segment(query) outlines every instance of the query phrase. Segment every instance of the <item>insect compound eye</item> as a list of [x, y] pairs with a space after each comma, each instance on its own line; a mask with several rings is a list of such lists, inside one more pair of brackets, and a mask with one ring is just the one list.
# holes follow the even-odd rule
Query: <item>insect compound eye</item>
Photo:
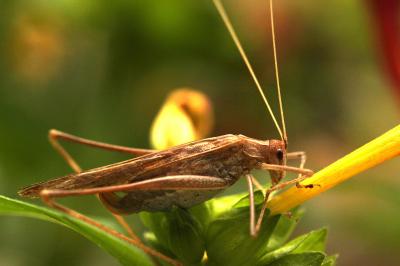
[[283, 159], [283, 151], [280, 149], [278, 149], [276, 153], [276, 155], [279, 161], [282, 161]]

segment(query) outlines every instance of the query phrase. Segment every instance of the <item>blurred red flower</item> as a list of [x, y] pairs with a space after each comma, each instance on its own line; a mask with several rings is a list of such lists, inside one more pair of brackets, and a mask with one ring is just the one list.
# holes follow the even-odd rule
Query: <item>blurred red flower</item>
[[376, 27], [378, 42], [383, 57], [385, 68], [393, 84], [393, 89], [400, 102], [400, 32], [399, 28], [400, 12], [400, 0], [366, 0], [370, 8]]

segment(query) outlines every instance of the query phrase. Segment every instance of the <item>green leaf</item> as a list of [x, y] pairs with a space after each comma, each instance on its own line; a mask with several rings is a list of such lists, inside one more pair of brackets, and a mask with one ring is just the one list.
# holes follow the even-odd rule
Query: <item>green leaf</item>
[[176, 207], [173, 207], [170, 212], [160, 213], [145, 213], [141, 214], [142, 221], [155, 235], [162, 247], [166, 248], [176, 256], [181, 261], [185, 264], [191, 265], [200, 263], [203, 257], [205, 249], [205, 242], [203, 236], [203, 229], [200, 223], [188, 210]]
[[210, 201], [203, 203], [190, 208], [189, 211], [200, 223], [202, 227], [203, 228], [207, 228], [212, 218], [211, 207], [209, 203]]
[[[264, 219], [261, 229], [257, 238], [251, 237], [249, 233], [249, 206], [244, 206], [242, 199], [230, 211], [225, 213], [213, 221], [208, 228], [206, 235], [208, 262], [209, 265], [228, 265], [232, 266], [237, 265], [254, 265], [257, 257], [265, 248], [280, 216], [271, 217]], [[260, 209], [260, 204], [256, 207]], [[265, 216], [268, 217], [268, 211]]]
[[282, 214], [275, 229], [268, 243], [267, 248], [268, 251], [273, 250], [281, 246], [287, 241], [294, 230], [299, 221], [304, 214], [304, 209], [302, 208], [295, 208], [291, 213], [291, 217], [288, 217]]
[[325, 258], [322, 264], [320, 265], [325, 266], [334, 266], [336, 265], [336, 261], [338, 257], [337, 253], [336, 255], [333, 255], [325, 257]]
[[289, 242], [283, 246], [273, 251], [266, 254], [259, 259], [257, 265], [265, 265], [282, 257], [292, 253], [299, 253], [311, 251], [323, 251], [324, 249], [327, 230], [326, 228], [322, 228], [322, 229], [311, 232], [300, 236]]
[[203, 230], [199, 222], [191, 215], [189, 211], [181, 208], [174, 208], [172, 211], [167, 213], [169, 223], [169, 227], [167, 230], [169, 233], [169, 246], [173, 253], [185, 264], [196, 264], [200, 263], [203, 257], [205, 250], [205, 242], [203, 238]]
[[301, 266], [321, 266], [322, 262], [324, 261], [325, 255], [324, 253], [318, 252], [305, 252], [307, 253], [295, 254], [289, 254], [282, 257], [268, 264], [264, 264], [264, 265], [273, 266], [294, 266], [292, 265]]
[[208, 205], [210, 212], [210, 220], [213, 220], [218, 217], [221, 216], [226, 213], [230, 212], [235, 204], [239, 202], [242, 198], [246, 196], [246, 193], [240, 193], [238, 194], [230, 195], [218, 198], [215, 198], [208, 201], [205, 203]]
[[[250, 202], [248, 194], [247, 196], [243, 196], [240, 200], [233, 205], [234, 208], [249, 208]], [[254, 192], [254, 203], [257, 207], [257, 205], [261, 205], [264, 201], [264, 196], [262, 192], [258, 190]]]
[[[162, 245], [161, 244], [156, 237], [152, 232], [146, 232], [144, 235], [144, 239], [146, 243], [147, 244], [154, 249], [171, 258], [176, 259], [175, 255], [171, 253], [171, 251], [167, 249]], [[158, 264], [156, 265], [169, 266], [172, 265], [167, 262], [158, 258], [154, 258], [157, 262]]]
[[140, 219], [145, 227], [149, 229], [156, 237], [159, 243], [164, 249], [168, 249], [168, 232], [166, 231], [167, 225], [167, 219], [165, 213], [159, 212], [149, 213], [151, 212], [140, 212], [139, 215]]
[[323, 252], [325, 249], [327, 231], [326, 227], [318, 230], [312, 231], [308, 233], [306, 239], [300, 243], [300, 245], [291, 253], [300, 253], [310, 251], [318, 251]]
[[106, 251], [120, 261], [121, 264], [126, 265], [154, 265], [149, 257], [144, 252], [128, 243], [113, 236], [87, 223], [61, 212], [12, 199], [0, 195], [0, 215], [8, 215], [28, 217], [44, 220], [60, 224], [69, 228], [79, 233]]

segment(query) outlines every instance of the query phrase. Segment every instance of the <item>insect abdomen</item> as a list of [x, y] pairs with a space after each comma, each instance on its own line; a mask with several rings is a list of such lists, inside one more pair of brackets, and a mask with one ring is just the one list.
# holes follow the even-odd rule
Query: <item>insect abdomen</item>
[[212, 198], [223, 190], [203, 190], [199, 191], [183, 190], [171, 190], [167, 191], [137, 191], [128, 193], [117, 201], [112, 197], [108, 199], [107, 195], [102, 194], [102, 200], [110, 210], [118, 214], [126, 214], [135, 213], [143, 211], [153, 212], [170, 210], [174, 206], [184, 208], [188, 208], [206, 201]]

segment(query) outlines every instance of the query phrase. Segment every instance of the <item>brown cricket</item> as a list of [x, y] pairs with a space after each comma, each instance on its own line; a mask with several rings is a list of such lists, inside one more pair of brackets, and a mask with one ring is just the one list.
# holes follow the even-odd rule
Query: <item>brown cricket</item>
[[[141, 241], [132, 231], [120, 215], [124, 215], [144, 211], [154, 212], [159, 211], [167, 211], [174, 206], [189, 208], [213, 197], [220, 192], [231, 186], [243, 176], [247, 179], [250, 198], [250, 234], [256, 236], [260, 228], [269, 194], [288, 185], [293, 184], [302, 187], [299, 182], [312, 175], [312, 171], [304, 168], [306, 158], [304, 152], [287, 153], [287, 141], [282, 109], [282, 104], [279, 96], [283, 129], [283, 134], [278, 125], [251, 66], [235, 33], [223, 7], [219, 0], [213, 0], [215, 5], [221, 16], [241, 54], [271, 114], [281, 136], [282, 140], [259, 140], [240, 135], [226, 135], [199, 140], [160, 151], [132, 148], [93, 141], [75, 136], [56, 130], [50, 130], [49, 137], [51, 143], [73, 169], [76, 173], [32, 185], [19, 191], [20, 196], [34, 198], [41, 198], [46, 204], [91, 224], [115, 236], [125, 240], [139, 247], [149, 254], [160, 258], [174, 265], [182, 264], [144, 245]], [[129, 233], [129, 237], [115, 231], [77, 212], [55, 202], [55, 198], [89, 194], [97, 195], [100, 200], [114, 215]], [[83, 171], [71, 156], [59, 143], [59, 139], [74, 142], [108, 150], [128, 153], [140, 157], [89, 170]], [[254, 169], [263, 169], [269, 171], [273, 185], [266, 190], [264, 204], [256, 223], [253, 193], [253, 185], [260, 186], [250, 172]], [[276, 54], [272, 7], [272, 0], [270, 0], [271, 22], [274, 46], [275, 71], [277, 76], [277, 88], [279, 93], [279, 80], [276, 59]], [[298, 173], [298, 177], [292, 180], [280, 183], [286, 171]], [[300, 159], [300, 167], [287, 166], [286, 161], [291, 159]]]

